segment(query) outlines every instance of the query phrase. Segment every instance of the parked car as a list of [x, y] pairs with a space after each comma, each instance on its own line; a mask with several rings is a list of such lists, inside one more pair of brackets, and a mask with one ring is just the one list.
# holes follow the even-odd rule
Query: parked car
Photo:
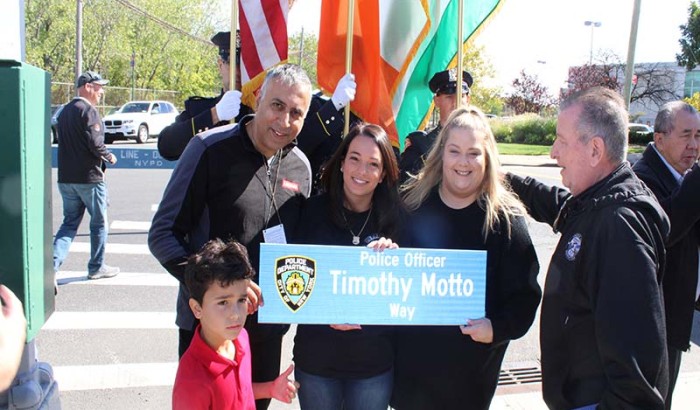
[[642, 134], [646, 134], [653, 133], [653, 128], [650, 126], [645, 124], [639, 123], [629, 123], [629, 132], [633, 132]]
[[52, 106], [51, 127], [51, 143], [54, 144], [58, 143], [58, 138], [57, 125], [58, 117], [64, 108], [65, 104], [60, 104], [62, 105]]
[[150, 136], [157, 137], [164, 128], [174, 122], [178, 112], [174, 105], [166, 101], [132, 101], [125, 104], [115, 113], [105, 116], [103, 120], [105, 133], [105, 143], [109, 144], [116, 140], [124, 140], [133, 139], [138, 143], [143, 143], [147, 141]]

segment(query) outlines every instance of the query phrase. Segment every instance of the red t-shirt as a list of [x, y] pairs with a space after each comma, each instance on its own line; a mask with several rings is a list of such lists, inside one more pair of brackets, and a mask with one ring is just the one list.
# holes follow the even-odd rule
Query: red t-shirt
[[238, 337], [233, 340], [236, 350], [236, 355], [233, 361], [221, 356], [204, 342], [200, 335], [200, 328], [198, 327], [188, 349], [180, 360], [173, 388], [172, 403], [172, 409], [177, 410], [217, 409], [256, 410], [251, 378], [251, 363], [249, 341], [247, 331], [243, 328]]

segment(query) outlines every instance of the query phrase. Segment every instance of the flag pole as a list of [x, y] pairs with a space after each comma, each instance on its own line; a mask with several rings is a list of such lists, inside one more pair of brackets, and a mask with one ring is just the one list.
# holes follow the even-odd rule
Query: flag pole
[[[239, 17], [238, 19], [239, 10], [238, 6], [239, 0], [231, 0], [231, 28], [229, 58], [229, 65], [230, 69], [229, 76], [229, 90], [235, 90], [236, 84], [236, 77], [237, 65], [236, 56], [237, 32]], [[234, 118], [231, 122], [235, 122]]]
[[[353, 40], [354, 18], [354, 12], [355, 8], [354, 4], [354, 0], [348, 0], [347, 34], [346, 35], [346, 74], [351, 72], [352, 68], [352, 54]], [[350, 115], [350, 102], [344, 107], [344, 120], [345, 118], [343, 137], [349, 133]]]
[[459, 0], [458, 11], [458, 48], [457, 81], [456, 92], [457, 108], [460, 108], [462, 105], [462, 96], [463, 66], [463, 47], [462, 43], [463, 33], [464, 9], [464, 0]]

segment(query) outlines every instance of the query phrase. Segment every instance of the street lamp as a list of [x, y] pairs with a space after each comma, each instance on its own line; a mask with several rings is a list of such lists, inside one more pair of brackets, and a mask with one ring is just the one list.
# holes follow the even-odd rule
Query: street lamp
[[593, 40], [594, 28], [602, 26], [602, 22], [596, 21], [585, 21], [584, 24], [586, 26], [590, 26], [591, 28], [591, 33], [590, 50], [589, 61], [589, 65], [592, 64], [593, 44]]

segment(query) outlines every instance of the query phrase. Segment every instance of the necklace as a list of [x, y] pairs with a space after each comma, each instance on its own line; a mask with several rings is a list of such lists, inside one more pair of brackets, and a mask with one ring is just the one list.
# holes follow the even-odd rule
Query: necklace
[[341, 213], [342, 215], [347, 228], [353, 237], [352, 242], [353, 245], [359, 245], [360, 243], [360, 236], [362, 233], [368, 222], [371, 215], [372, 209], [371, 205], [367, 216], [364, 223], [361, 228], [357, 235], [353, 232], [346, 218], [344, 210]]

